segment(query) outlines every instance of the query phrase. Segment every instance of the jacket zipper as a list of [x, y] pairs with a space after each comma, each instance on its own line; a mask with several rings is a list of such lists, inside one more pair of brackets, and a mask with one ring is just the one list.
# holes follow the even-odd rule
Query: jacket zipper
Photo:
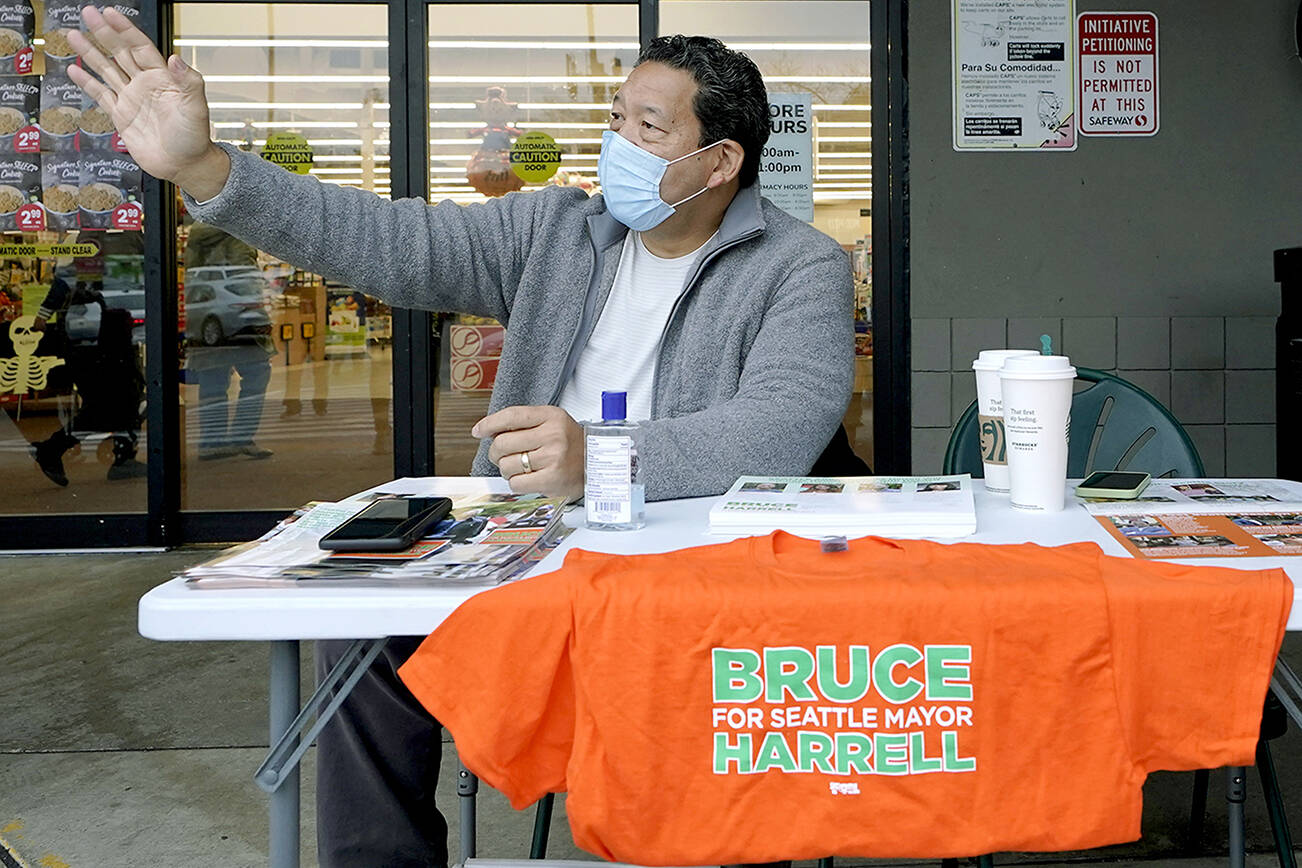
[[672, 307], [657, 344], [656, 362], [653, 373], [650, 412], [652, 419], [656, 418], [656, 413], [658, 402], [658, 380], [664, 340], [684, 300], [694, 288], [696, 283], [705, 267], [723, 252], [762, 233], [763, 229], [755, 229], [750, 232], [736, 238], [717, 248], [699, 262], [691, 278], [687, 283]]

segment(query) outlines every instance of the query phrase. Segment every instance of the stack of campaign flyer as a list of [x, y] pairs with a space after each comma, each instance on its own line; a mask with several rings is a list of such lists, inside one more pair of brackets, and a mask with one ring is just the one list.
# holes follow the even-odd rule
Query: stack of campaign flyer
[[[214, 559], [179, 573], [194, 588], [289, 586], [307, 582], [326, 582], [359, 586], [375, 586], [395, 583], [492, 585], [525, 574], [571, 532], [562, 519], [567, 504], [564, 499], [505, 492], [501, 480], [459, 477], [401, 478], [337, 502], [310, 503], [296, 511], [259, 539], [227, 550]], [[319, 539], [377, 499], [444, 496], [454, 501], [450, 514], [405, 551], [339, 552], [321, 550]]]
[[1302, 555], [1302, 484], [1285, 480], [1251, 479], [1156, 479], [1135, 500], [1083, 499], [1084, 507], [1132, 556], [1149, 559], [1205, 557], [1273, 557]]
[[711, 534], [739, 536], [770, 533], [776, 529], [807, 537], [879, 535], [906, 538], [952, 538], [970, 535], [977, 531], [971, 476], [965, 475], [899, 477], [883, 476], [859, 477], [779, 477], [743, 476], [710, 508], [709, 527]]

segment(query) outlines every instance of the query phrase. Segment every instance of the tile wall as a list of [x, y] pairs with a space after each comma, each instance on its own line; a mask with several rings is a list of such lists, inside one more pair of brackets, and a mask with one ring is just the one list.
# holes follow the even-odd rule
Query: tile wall
[[975, 382], [969, 365], [980, 349], [1004, 347], [1040, 348], [1040, 335], [1050, 335], [1054, 351], [1069, 355], [1074, 363], [1115, 373], [1155, 396], [1187, 428], [1210, 475], [1243, 476], [1272, 476], [1275, 470], [1274, 317], [1082, 317], [1074, 318], [980, 318], [966, 319], [920, 318], [912, 319], [912, 431], [913, 473], [939, 473], [952, 424], [975, 398]]

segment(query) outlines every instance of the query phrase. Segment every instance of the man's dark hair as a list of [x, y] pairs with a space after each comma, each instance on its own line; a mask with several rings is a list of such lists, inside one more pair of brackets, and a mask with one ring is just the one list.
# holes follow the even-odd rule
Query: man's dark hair
[[729, 49], [718, 39], [698, 36], [671, 35], [655, 38], [640, 55], [636, 65], [650, 61], [689, 72], [697, 86], [692, 108], [703, 129], [699, 146], [704, 147], [724, 139], [732, 139], [743, 147], [744, 157], [739, 174], [740, 187], [750, 186], [758, 176], [761, 153], [769, 135], [769, 107], [766, 89], [760, 72], [752, 60], [743, 53]]

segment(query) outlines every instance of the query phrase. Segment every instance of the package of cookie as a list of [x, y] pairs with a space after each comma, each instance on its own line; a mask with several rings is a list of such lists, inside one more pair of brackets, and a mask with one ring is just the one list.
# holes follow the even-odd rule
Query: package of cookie
[[41, 132], [41, 151], [72, 152], [78, 150], [78, 137], [83, 101], [83, 94], [79, 87], [64, 75], [48, 73], [41, 80], [39, 125]]
[[34, 153], [40, 150], [40, 135], [36, 120], [40, 94], [39, 78], [30, 76], [0, 76], [0, 153]]
[[[41, 168], [38, 155], [18, 154], [0, 155], [0, 231], [34, 231], [44, 227], [43, 210], [39, 203], [41, 191]], [[35, 221], [36, 212], [40, 212], [41, 219]]]
[[66, 77], [66, 66], [80, 63], [80, 59], [72, 48], [68, 38], [69, 32], [80, 29], [81, 19], [81, 6], [86, 5], [98, 5], [81, 3], [76, 0], [49, 0], [45, 4], [42, 22], [43, 47], [46, 76], [54, 75]]
[[112, 150], [83, 150], [80, 155], [80, 184], [78, 192], [79, 222], [81, 229], [109, 229], [138, 230], [142, 228], [143, 209], [141, 205], [141, 170], [129, 156]]
[[127, 154], [127, 149], [122, 143], [108, 113], [87, 97], [78, 121], [79, 131], [79, 150], [110, 150]]
[[0, 0], [0, 75], [28, 75], [33, 72], [35, 21], [34, 7], [28, 0]]
[[42, 199], [46, 215], [47, 228], [54, 230], [67, 230], [79, 228], [79, 197], [81, 182], [81, 162], [78, 154], [48, 153], [41, 155]]

